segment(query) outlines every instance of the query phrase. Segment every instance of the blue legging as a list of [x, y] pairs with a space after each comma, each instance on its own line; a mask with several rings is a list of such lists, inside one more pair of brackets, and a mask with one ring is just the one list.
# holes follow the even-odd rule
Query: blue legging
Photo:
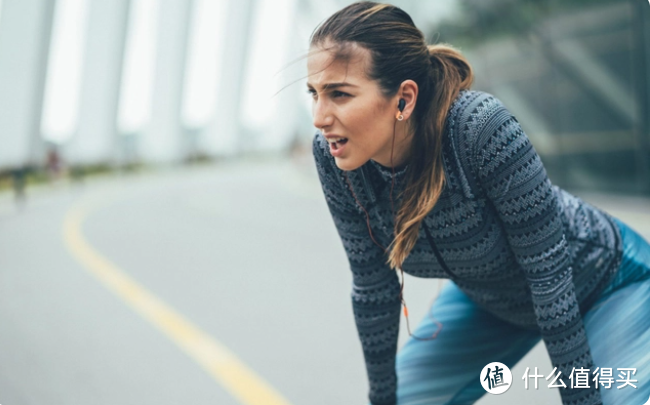
[[[411, 405], [472, 404], [486, 393], [480, 384], [479, 375], [485, 365], [496, 360], [511, 368], [542, 339], [538, 331], [523, 330], [496, 318], [477, 306], [453, 282], [448, 282], [442, 290], [432, 309], [434, 316], [445, 326], [437, 338], [429, 341], [420, 341], [410, 338], [397, 355], [398, 391], [398, 405]], [[612, 368], [613, 385], [608, 389], [600, 387], [604, 405], [632, 404], [644, 405], [650, 396], [650, 244], [624, 223], [616, 219], [622, 234], [624, 247], [623, 259], [618, 274], [583, 318], [595, 367]], [[617, 390], [618, 368], [637, 368], [631, 379], [636, 381], [637, 390], [629, 386]], [[428, 315], [413, 333], [418, 336], [429, 336], [438, 328]], [[551, 380], [539, 379], [539, 389], [546, 389]], [[513, 375], [513, 383], [525, 384], [520, 376]], [[552, 370], [540, 370], [539, 374], [549, 375]], [[571, 386], [567, 376], [563, 376], [564, 383]]]

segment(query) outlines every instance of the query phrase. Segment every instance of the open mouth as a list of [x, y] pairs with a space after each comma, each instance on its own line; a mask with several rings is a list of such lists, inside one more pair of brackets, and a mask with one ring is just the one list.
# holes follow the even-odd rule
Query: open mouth
[[333, 149], [336, 150], [338, 149], [347, 143], [348, 139], [346, 138], [340, 138], [334, 141], [329, 141]]

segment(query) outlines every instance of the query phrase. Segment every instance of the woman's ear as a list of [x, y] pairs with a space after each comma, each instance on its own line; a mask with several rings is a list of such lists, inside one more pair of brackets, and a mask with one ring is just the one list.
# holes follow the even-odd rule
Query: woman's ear
[[408, 120], [414, 111], [417, 100], [418, 92], [418, 87], [417, 83], [412, 80], [408, 79], [401, 84], [397, 94], [397, 99], [404, 99], [404, 108], [402, 112], [401, 112], [404, 117], [404, 119]]

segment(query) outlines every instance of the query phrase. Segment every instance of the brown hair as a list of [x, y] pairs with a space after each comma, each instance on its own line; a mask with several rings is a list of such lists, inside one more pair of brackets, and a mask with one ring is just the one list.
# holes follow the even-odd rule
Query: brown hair
[[349, 5], [332, 15], [315, 30], [311, 37], [311, 46], [323, 46], [326, 42], [335, 44], [335, 58], [348, 58], [348, 45], [355, 43], [370, 51], [372, 63], [367, 74], [370, 79], [376, 80], [386, 97], [394, 96], [404, 80], [410, 79], [418, 83], [419, 93], [411, 124], [414, 135], [411, 145], [402, 202], [395, 219], [395, 234], [388, 260], [389, 266], [399, 269], [417, 241], [420, 225], [424, 218], [434, 207], [443, 189], [445, 178], [442, 161], [442, 140], [448, 110], [460, 90], [469, 89], [473, 80], [473, 71], [467, 60], [454, 48], [445, 44], [427, 45], [421, 31], [417, 29], [409, 15], [399, 8], [392, 5], [363, 1]]

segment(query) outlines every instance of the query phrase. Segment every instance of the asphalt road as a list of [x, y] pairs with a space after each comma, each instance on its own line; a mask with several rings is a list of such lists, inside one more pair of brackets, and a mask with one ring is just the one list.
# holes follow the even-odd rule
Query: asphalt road
[[[350, 275], [344, 253], [325, 204], [311, 163], [265, 162], [230, 163], [136, 175], [99, 177], [82, 185], [66, 184], [30, 189], [27, 204], [19, 209], [9, 194], [0, 195], [0, 405], [61, 404], [139, 404], [299, 405], [366, 404], [367, 385], [361, 351], [352, 317], [349, 298]], [[485, 395], [478, 404], [561, 404], [554, 389], [524, 390], [521, 377], [526, 366], [550, 373], [551, 365], [542, 342], [513, 369], [513, 387], [502, 396]], [[650, 240], [650, 205], [646, 200], [591, 195], [582, 197], [630, 222]], [[407, 277], [407, 298], [412, 321], [423, 317], [438, 287], [438, 282]], [[404, 321], [399, 346], [407, 340]]]

